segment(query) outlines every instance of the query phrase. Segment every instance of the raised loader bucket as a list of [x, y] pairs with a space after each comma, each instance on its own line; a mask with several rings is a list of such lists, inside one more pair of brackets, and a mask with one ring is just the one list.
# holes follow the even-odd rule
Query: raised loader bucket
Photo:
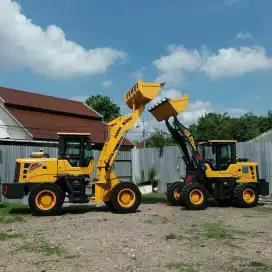
[[188, 96], [186, 93], [183, 98], [175, 98], [171, 99], [165, 98], [167, 99], [163, 101], [156, 105], [148, 111], [152, 113], [152, 114], [156, 119], [158, 121], [167, 120], [171, 117], [175, 117], [176, 116], [181, 112], [183, 112], [186, 108], [188, 104]]
[[159, 92], [162, 87], [163, 87], [165, 83], [149, 82], [148, 83], [141, 81], [143, 80], [138, 80], [138, 81], [125, 96], [125, 102], [128, 106], [131, 109], [136, 110], [140, 108], [141, 106], [145, 105], [155, 98]]

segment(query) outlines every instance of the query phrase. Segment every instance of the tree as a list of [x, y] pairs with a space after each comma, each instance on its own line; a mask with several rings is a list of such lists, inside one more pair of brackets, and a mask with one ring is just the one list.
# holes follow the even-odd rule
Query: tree
[[222, 140], [228, 139], [232, 139], [240, 141], [247, 141], [256, 137], [268, 130], [272, 129], [272, 113], [270, 110], [267, 116], [257, 116], [250, 112], [243, 115], [237, 118], [229, 116], [227, 113], [221, 114], [213, 113], [209, 113], [203, 116], [199, 119], [197, 123], [192, 125], [188, 128], [197, 141], [205, 141], [213, 139]]
[[98, 95], [92, 95], [87, 99], [86, 99], [85, 103], [96, 111], [103, 116], [103, 120], [106, 122], [108, 122], [120, 116], [121, 114], [121, 110], [119, 106], [111, 101], [111, 100], [108, 96]]
[[155, 132], [153, 132], [149, 138], [147, 143], [146, 144], [147, 147], [155, 147], [159, 148], [159, 155], [162, 156], [163, 150], [164, 147], [167, 146], [175, 145], [176, 144], [172, 138], [170, 134], [167, 133], [162, 130], [160, 130], [157, 128], [156, 127]]

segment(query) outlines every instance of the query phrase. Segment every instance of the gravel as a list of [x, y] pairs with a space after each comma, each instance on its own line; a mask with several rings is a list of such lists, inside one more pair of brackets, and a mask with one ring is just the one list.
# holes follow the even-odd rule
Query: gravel
[[272, 271], [272, 207], [268, 205], [249, 209], [241, 209], [229, 207], [210, 207], [204, 211], [187, 211], [180, 207], [173, 207], [160, 203], [154, 204], [142, 204], [138, 213], [122, 215], [110, 213], [106, 207], [80, 206], [65, 207], [63, 215], [52, 217], [38, 217], [26, 216], [23, 222], [16, 222], [9, 224], [0, 224], [1, 232], [10, 234], [0, 242], [0, 272], [23, 271], [31, 272], [36, 271], [115, 271], [191, 271]]

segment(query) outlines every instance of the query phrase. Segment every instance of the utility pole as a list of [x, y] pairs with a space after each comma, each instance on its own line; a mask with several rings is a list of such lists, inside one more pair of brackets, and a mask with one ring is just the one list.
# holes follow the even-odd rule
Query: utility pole
[[143, 118], [143, 135], [144, 147], [145, 149], [145, 129], [144, 116]]

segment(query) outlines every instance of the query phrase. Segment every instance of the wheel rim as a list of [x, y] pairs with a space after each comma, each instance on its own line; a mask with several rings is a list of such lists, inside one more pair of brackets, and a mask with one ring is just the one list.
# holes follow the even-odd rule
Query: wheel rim
[[243, 198], [246, 203], [251, 203], [255, 201], [256, 196], [254, 190], [248, 188], [244, 190], [243, 194]]
[[56, 205], [56, 197], [55, 193], [49, 190], [44, 190], [40, 192], [39, 192], [36, 197], [35, 200], [36, 205], [39, 209], [44, 210], [48, 210], [52, 208]]
[[132, 206], [135, 202], [136, 198], [135, 193], [130, 189], [124, 189], [120, 191], [118, 195], [118, 202], [121, 207], [128, 208]]
[[176, 189], [175, 188], [174, 194], [174, 198], [177, 200], [181, 199], [180, 198], [180, 192]]
[[202, 203], [204, 199], [203, 193], [198, 189], [195, 189], [191, 191], [190, 194], [190, 200], [193, 204], [198, 205]]

